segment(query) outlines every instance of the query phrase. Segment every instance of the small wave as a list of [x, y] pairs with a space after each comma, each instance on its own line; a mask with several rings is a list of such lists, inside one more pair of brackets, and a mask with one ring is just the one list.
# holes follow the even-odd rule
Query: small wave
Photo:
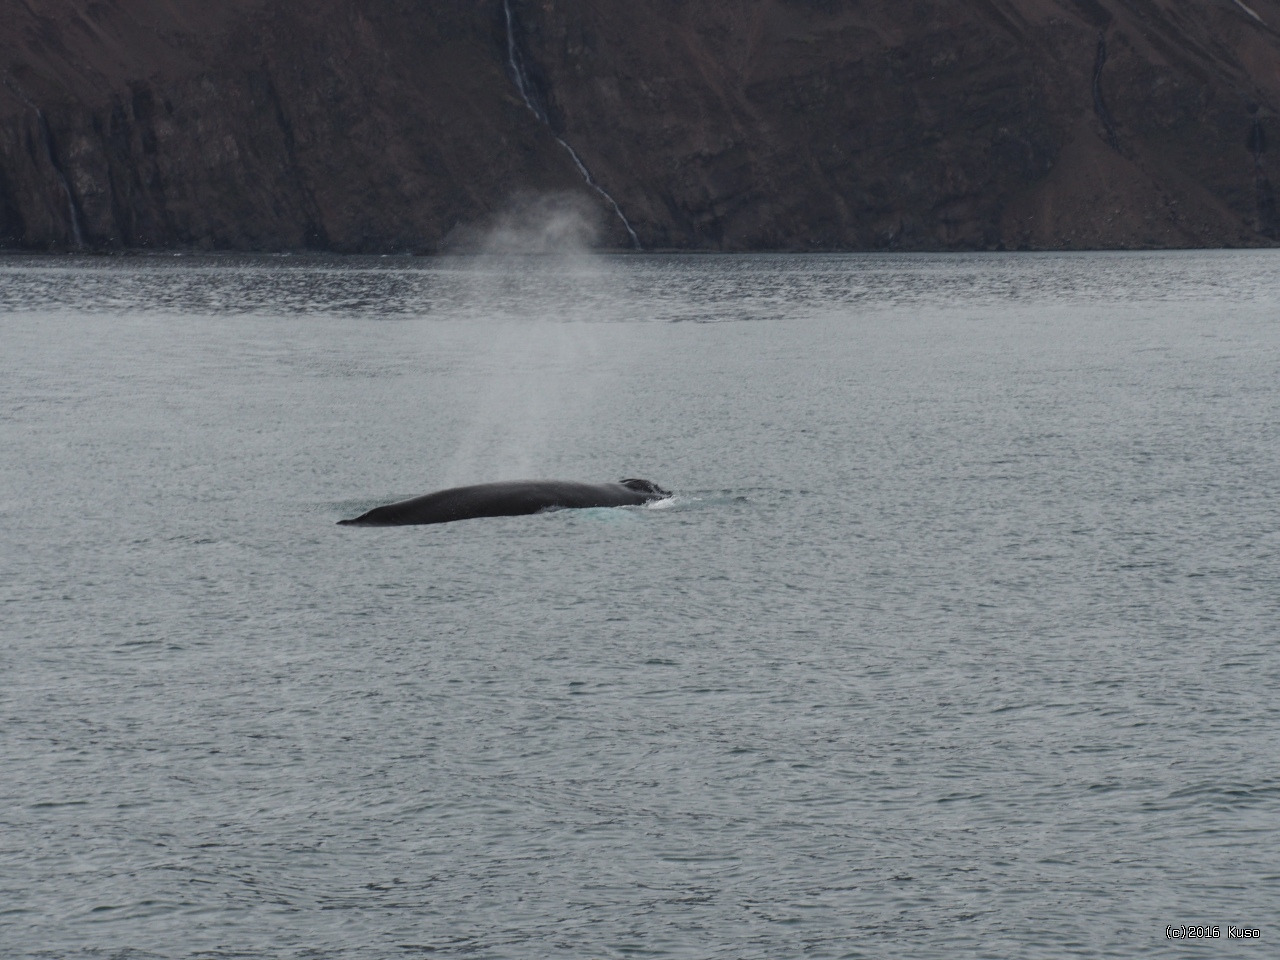
[[740, 495], [735, 495], [727, 491], [709, 494], [679, 494], [660, 500], [652, 501], [642, 506], [648, 510], [675, 510], [679, 511], [719, 506], [743, 504], [750, 501], [747, 497]]
[[672, 496], [658, 500], [654, 500], [644, 504], [644, 508], [650, 510], [664, 510], [671, 509], [680, 505], [686, 498], [678, 496]]
[[1241, 808], [1272, 805], [1280, 794], [1280, 783], [1274, 782], [1250, 783], [1213, 780], [1190, 784], [1170, 792], [1159, 809], [1181, 809], [1191, 806], [1204, 806], [1219, 810], [1237, 810]]

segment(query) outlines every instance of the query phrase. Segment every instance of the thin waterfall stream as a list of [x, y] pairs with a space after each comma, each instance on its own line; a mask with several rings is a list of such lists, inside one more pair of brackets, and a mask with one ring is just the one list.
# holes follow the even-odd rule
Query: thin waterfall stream
[[526, 105], [536, 118], [551, 131], [555, 140], [568, 154], [585, 182], [610, 205], [628, 233], [636, 250], [643, 249], [638, 237], [616, 200], [596, 181], [576, 151], [552, 129], [547, 113], [537, 105], [532, 95], [532, 87], [526, 75], [519, 50], [515, 41], [514, 19], [509, 0], [503, 0], [506, 25], [508, 60], [516, 87]]
[[47, 160], [66, 199], [68, 222], [75, 248], [81, 250], [84, 246], [84, 239], [80, 216], [70, 184], [58, 160], [54, 145], [52, 133], [46, 117], [42, 110], [8, 78], [4, 78], [3, 83], [10, 92], [35, 113], [38, 129]]

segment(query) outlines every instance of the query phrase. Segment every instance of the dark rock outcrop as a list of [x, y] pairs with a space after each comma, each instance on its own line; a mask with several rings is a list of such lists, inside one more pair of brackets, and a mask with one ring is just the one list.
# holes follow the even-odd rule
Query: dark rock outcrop
[[1280, 0], [859, 0], [756, 0], [603, 4], [574, 0], [384, 0], [223, 0], [215, 5], [159, 0], [0, 0], [0, 246], [30, 248], [331, 249], [345, 251], [438, 251], [525, 195], [577, 191], [595, 207], [606, 245], [631, 247], [630, 226], [644, 247], [736, 250], [1087, 248], [1269, 245], [1280, 235], [1270, 171], [1280, 98]]

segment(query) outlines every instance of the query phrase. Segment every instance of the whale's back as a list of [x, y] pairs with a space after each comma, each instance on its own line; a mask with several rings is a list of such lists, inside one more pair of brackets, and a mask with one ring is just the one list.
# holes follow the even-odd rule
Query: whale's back
[[338, 521], [343, 525], [411, 525], [441, 523], [473, 518], [526, 515], [552, 509], [611, 507], [641, 504], [670, 494], [650, 481], [629, 480], [619, 483], [593, 484], [568, 481], [522, 480], [489, 483], [448, 489], [375, 508], [356, 518]]

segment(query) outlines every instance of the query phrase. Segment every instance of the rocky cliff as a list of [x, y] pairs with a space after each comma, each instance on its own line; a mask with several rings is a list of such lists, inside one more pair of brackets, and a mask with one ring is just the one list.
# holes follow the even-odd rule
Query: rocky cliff
[[457, 242], [522, 197], [573, 191], [590, 203], [605, 245], [726, 250], [1107, 248], [1266, 245], [1280, 237], [1270, 144], [1280, 143], [1280, 0], [646, 0], [645, 4], [575, 0], [218, 0], [0, 0], [0, 246], [30, 248], [331, 249], [345, 251], [433, 251]]

